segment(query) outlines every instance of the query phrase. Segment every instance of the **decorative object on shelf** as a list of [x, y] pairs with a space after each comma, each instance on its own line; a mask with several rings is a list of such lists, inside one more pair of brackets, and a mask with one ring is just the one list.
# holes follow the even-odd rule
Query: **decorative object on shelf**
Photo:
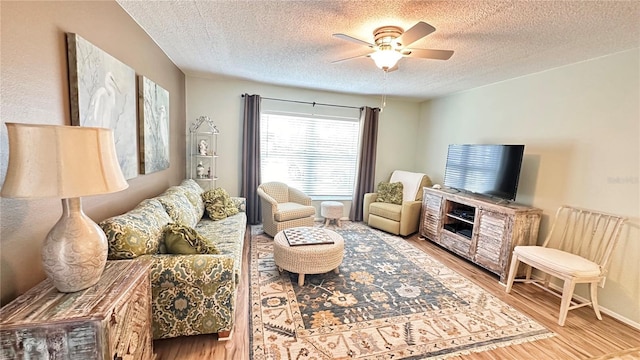
[[209, 116], [200, 116], [189, 128], [190, 133], [188, 171], [188, 177], [197, 181], [204, 190], [209, 190], [214, 188], [217, 179], [216, 174], [217, 148], [217, 135], [220, 133]]
[[205, 178], [205, 172], [204, 167], [201, 161], [200, 161], [197, 166], [196, 169], [197, 177], [200, 178]]
[[128, 185], [118, 165], [112, 130], [102, 128], [6, 123], [9, 142], [9, 164], [1, 195], [5, 197], [30, 199], [37, 198], [61, 198], [63, 211], [61, 217], [45, 238], [42, 250], [43, 269], [60, 292], [73, 292], [85, 289], [97, 283], [104, 269], [107, 256], [107, 243], [105, 234], [99, 226], [83, 213], [80, 197], [114, 192], [126, 189]]
[[170, 124], [169, 115], [169, 92], [144, 76], [140, 76], [139, 79], [139, 116], [140, 164], [140, 173], [147, 174], [167, 169], [170, 165], [169, 160], [170, 156], [169, 147], [169, 128]]
[[117, 159], [126, 180], [138, 176], [138, 154], [136, 134], [136, 84], [135, 71], [131, 68], [74, 33], [67, 33], [68, 64], [70, 83], [71, 125], [94, 127], [100, 127], [112, 129], [117, 147]]
[[207, 155], [208, 147], [207, 141], [203, 139], [199, 142], [198, 146], [198, 150], [200, 155], [206, 156]]

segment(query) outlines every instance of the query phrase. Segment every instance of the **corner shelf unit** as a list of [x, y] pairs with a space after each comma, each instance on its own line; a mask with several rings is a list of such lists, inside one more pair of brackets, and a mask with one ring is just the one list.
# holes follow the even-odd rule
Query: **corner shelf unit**
[[503, 204], [496, 204], [495, 200], [477, 195], [451, 192], [429, 188], [423, 188], [423, 198], [420, 227], [420, 236], [428, 239], [456, 254], [500, 276], [500, 282], [505, 283], [508, 273], [513, 247], [520, 245], [534, 245], [537, 241], [539, 225], [542, 213], [540, 209], [513, 203]]
[[189, 127], [190, 135], [189, 144], [188, 177], [196, 181], [205, 190], [209, 190], [214, 188], [218, 179], [217, 174], [217, 160], [218, 156], [217, 149], [217, 138], [219, 131], [208, 116], [201, 116]]

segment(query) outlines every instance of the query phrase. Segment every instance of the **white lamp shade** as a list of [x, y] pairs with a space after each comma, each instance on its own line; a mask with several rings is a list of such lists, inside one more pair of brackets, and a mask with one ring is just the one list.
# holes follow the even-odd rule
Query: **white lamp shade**
[[128, 185], [122, 174], [117, 158], [113, 134], [111, 129], [71, 126], [63, 126], [32, 124], [6, 123], [9, 141], [9, 159], [6, 177], [1, 193], [2, 197], [23, 198], [70, 198], [114, 192], [126, 189]]
[[390, 49], [383, 49], [375, 52], [371, 55], [377, 67], [384, 70], [387, 70], [394, 67], [398, 61], [398, 60], [402, 58], [402, 54], [396, 50]]

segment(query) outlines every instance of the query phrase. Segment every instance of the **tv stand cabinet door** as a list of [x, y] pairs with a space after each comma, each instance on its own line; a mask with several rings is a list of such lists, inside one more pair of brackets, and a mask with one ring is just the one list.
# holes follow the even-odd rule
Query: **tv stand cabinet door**
[[502, 276], [504, 271], [506, 261], [505, 257], [510, 255], [509, 247], [513, 224], [513, 217], [503, 213], [495, 212], [484, 209], [479, 209], [478, 213], [477, 240], [477, 244], [474, 257], [474, 261], [484, 267]]
[[422, 220], [420, 230], [420, 234], [424, 237], [436, 242], [439, 242], [439, 238], [440, 230], [442, 226], [441, 216], [443, 205], [443, 197], [439, 195], [423, 191], [422, 212]]

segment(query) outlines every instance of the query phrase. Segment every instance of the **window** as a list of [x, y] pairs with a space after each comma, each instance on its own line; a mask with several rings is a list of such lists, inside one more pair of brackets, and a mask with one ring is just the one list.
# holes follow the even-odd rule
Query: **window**
[[300, 190], [315, 198], [328, 197], [341, 198], [339, 197], [352, 198], [356, 171], [359, 125], [358, 119], [350, 118], [336, 118], [293, 114], [263, 113], [261, 117], [261, 136], [260, 141], [262, 182], [280, 181]]

